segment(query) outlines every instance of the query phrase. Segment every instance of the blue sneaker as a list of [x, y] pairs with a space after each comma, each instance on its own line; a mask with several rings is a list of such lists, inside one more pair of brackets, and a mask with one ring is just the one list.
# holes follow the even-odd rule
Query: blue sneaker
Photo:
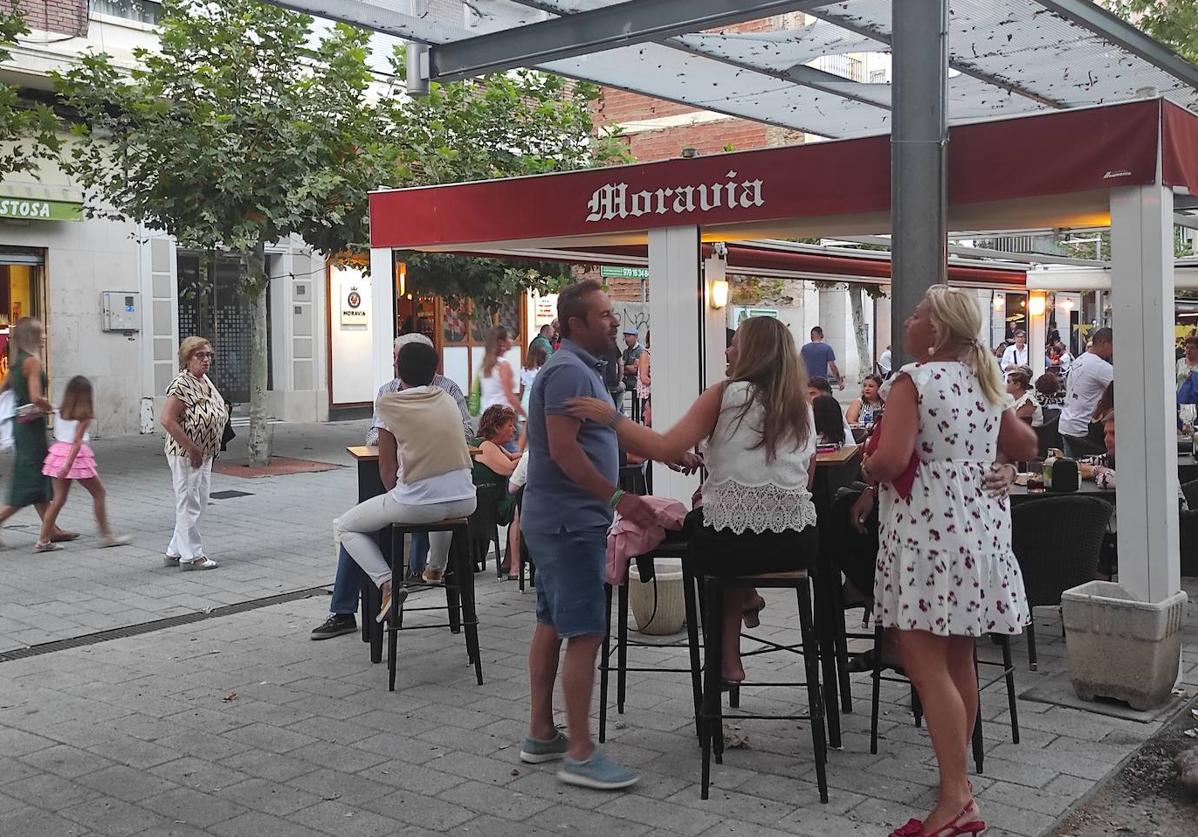
[[536, 764], [562, 759], [568, 750], [568, 738], [559, 731], [552, 740], [542, 740], [529, 737], [525, 738], [520, 754], [521, 761], [525, 763]]
[[641, 777], [638, 772], [621, 766], [617, 764], [597, 749], [588, 760], [578, 761], [567, 757], [557, 774], [557, 778], [565, 783], [598, 790], [617, 790], [629, 787], [638, 782]]

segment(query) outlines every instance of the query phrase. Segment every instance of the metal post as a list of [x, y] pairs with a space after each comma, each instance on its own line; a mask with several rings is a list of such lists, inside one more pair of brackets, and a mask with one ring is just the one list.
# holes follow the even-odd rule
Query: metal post
[[1173, 340], [1174, 318], [1173, 197], [1170, 188], [1151, 185], [1113, 189], [1111, 198], [1112, 288], [1110, 295], [1115, 343], [1115, 412], [1116, 416], [1119, 582], [1144, 601], [1160, 602], [1180, 589], [1179, 522]]
[[[648, 251], [650, 281], [651, 385], [652, 424], [659, 431], [666, 431], [680, 420], [704, 388], [703, 368], [705, 364], [706, 320], [709, 314], [704, 287], [699, 229], [695, 225], [648, 230]], [[697, 475], [688, 477], [654, 464], [654, 494], [673, 498], [687, 504], [698, 483]]]
[[[392, 365], [392, 352], [395, 333], [395, 303], [393, 253], [389, 248], [371, 248], [370, 253], [371, 282], [370, 289], [369, 327], [371, 336], [372, 355], [370, 359], [373, 380], [377, 386], [392, 379], [395, 375]], [[333, 307], [334, 317], [339, 317], [339, 307]], [[332, 305], [339, 306], [341, 301], [332, 301]]]
[[[911, 314], [928, 286], [946, 281], [946, 149], [948, 139], [946, 96], [948, 64], [948, 0], [910, 0], [892, 3], [892, 188], [891, 211], [894, 322], [901, 322]], [[896, 334], [891, 344], [895, 370], [910, 359], [904, 355], [901, 335]]]

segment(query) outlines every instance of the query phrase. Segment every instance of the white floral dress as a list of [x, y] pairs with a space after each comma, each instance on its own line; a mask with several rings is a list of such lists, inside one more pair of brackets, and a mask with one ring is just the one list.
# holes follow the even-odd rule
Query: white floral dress
[[[1030, 619], [1022, 577], [1011, 547], [1011, 514], [1006, 500], [989, 497], [984, 488], [984, 476], [996, 456], [999, 427], [1004, 407], [988, 403], [977, 377], [967, 365], [955, 361], [905, 365], [900, 372], [909, 376], [917, 388], [919, 421], [915, 452], [920, 460], [909, 498], [902, 499], [891, 485], [883, 484], [880, 490], [880, 544], [874, 587], [875, 617], [883, 626], [948, 635], [979, 636], [986, 633], [1018, 634]], [[883, 385], [883, 396], [888, 396], [892, 381]]]

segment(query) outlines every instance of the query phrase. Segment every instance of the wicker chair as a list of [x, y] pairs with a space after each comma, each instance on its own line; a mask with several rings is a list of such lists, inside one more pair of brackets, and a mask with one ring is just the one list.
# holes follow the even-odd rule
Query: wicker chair
[[[1096, 578], [1103, 541], [1113, 510], [1108, 502], [1094, 497], [1062, 496], [1030, 500], [1012, 508], [1012, 547], [1022, 572], [1029, 607], [1060, 605], [1063, 591]], [[1034, 619], [1027, 629], [1029, 663], [1032, 670], [1037, 670]]]

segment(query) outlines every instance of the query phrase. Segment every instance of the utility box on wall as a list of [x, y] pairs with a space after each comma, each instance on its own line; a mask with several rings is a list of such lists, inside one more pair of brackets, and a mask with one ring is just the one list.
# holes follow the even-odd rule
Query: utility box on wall
[[127, 292], [109, 291], [101, 293], [102, 311], [102, 330], [108, 332], [131, 332], [140, 330], [141, 313], [140, 292]]

